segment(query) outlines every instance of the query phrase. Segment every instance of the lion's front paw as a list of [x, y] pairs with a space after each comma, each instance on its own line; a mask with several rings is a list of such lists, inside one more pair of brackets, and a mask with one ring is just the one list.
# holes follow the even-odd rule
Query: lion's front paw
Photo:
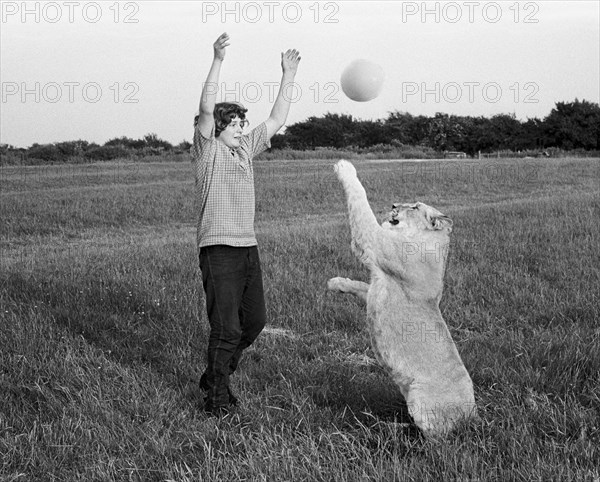
[[334, 166], [334, 170], [339, 180], [353, 178], [357, 176], [356, 170], [352, 163], [348, 161], [344, 160], [339, 160]]

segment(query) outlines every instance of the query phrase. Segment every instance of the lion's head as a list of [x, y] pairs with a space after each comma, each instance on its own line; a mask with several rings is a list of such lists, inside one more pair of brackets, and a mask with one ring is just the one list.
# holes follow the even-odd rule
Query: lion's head
[[418, 292], [420, 297], [440, 299], [443, 289], [443, 284], [451, 232], [453, 224], [451, 219], [436, 209], [420, 202], [411, 204], [399, 203], [394, 204], [381, 225], [384, 232], [388, 233], [388, 241], [394, 245], [398, 260], [402, 265], [402, 269], [397, 272], [406, 279], [410, 279], [413, 291]]
[[427, 231], [440, 231], [444, 230], [448, 233], [451, 233], [453, 224], [451, 219], [439, 211], [432, 207], [420, 202], [413, 203], [415, 204], [399, 203], [392, 204], [392, 209], [388, 214], [386, 218], [381, 225], [387, 229], [395, 229]]

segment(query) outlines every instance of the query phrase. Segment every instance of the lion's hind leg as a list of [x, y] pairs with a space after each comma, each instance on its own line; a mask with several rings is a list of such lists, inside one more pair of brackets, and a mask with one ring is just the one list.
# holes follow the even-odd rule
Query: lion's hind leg
[[365, 302], [367, 301], [367, 295], [369, 288], [369, 284], [364, 282], [352, 280], [347, 278], [338, 277], [334, 277], [329, 280], [327, 286], [328, 290], [339, 292], [352, 294], [360, 298]]

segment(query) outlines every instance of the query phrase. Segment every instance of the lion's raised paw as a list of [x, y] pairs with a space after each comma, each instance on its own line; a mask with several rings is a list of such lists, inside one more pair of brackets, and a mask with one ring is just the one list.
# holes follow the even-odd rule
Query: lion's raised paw
[[346, 160], [341, 159], [334, 166], [334, 170], [339, 180], [341, 180], [345, 178], [349, 178], [356, 177], [357, 173], [355, 168], [352, 163]]

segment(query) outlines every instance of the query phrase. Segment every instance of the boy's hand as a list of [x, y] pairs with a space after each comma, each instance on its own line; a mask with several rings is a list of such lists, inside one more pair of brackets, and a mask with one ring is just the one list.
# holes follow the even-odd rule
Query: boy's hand
[[213, 44], [214, 52], [214, 56], [216, 59], [223, 60], [225, 56], [225, 51], [226, 47], [230, 45], [229, 43], [229, 37], [227, 33], [222, 33], [219, 37]]
[[298, 51], [294, 49], [289, 49], [284, 53], [282, 53], [282, 60], [281, 62], [283, 73], [291, 73], [295, 75], [297, 71], [298, 65], [301, 58]]

